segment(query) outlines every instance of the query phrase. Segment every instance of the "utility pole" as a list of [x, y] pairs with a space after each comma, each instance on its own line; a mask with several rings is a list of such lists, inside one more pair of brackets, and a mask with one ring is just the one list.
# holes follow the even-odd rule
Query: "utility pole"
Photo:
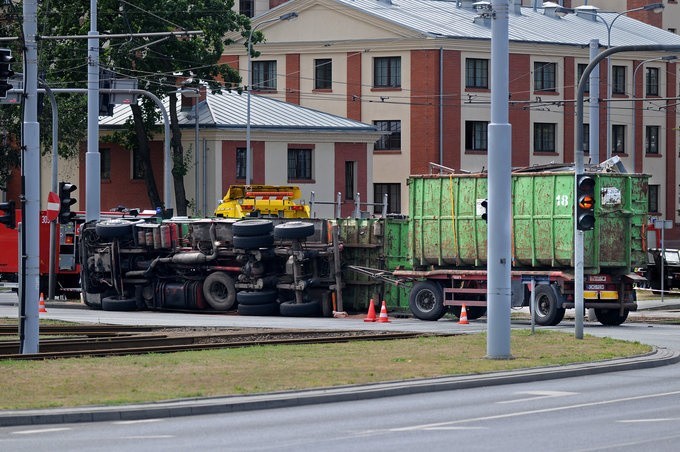
[[86, 221], [98, 220], [100, 215], [100, 156], [98, 147], [99, 137], [98, 117], [99, 113], [99, 38], [97, 30], [97, 0], [90, 0], [90, 30], [88, 34], [88, 56], [87, 87], [88, 91], [87, 112], [87, 122], [88, 128], [86, 156], [85, 160], [86, 166]]
[[39, 323], [38, 310], [39, 290], [39, 228], [40, 192], [40, 151], [39, 142], [40, 130], [37, 111], [38, 68], [37, 59], [37, 0], [25, 0], [23, 4], [23, 29], [25, 41], [25, 62], [24, 89], [25, 99], [23, 136], [22, 181], [24, 197], [22, 217], [21, 239], [23, 243], [21, 260], [25, 270], [20, 289], [20, 330], [22, 334], [21, 349], [22, 354], [38, 353]]

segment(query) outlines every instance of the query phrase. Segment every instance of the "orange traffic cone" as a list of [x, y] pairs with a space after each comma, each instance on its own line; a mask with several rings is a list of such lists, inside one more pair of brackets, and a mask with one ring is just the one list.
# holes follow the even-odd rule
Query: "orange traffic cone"
[[43, 293], [40, 293], [39, 304], [39, 313], [46, 313], [47, 311], [45, 305], [45, 303]]
[[387, 312], [385, 301], [383, 299], [379, 317], [378, 322], [383, 323], [391, 322], [390, 321]]
[[364, 322], [374, 322], [377, 320], [375, 310], [374, 301], [371, 297], [368, 311], [367, 316], [364, 320]]
[[464, 303], [461, 308], [461, 311], [459, 321], [458, 323], [461, 324], [469, 324], [467, 316], [466, 307]]

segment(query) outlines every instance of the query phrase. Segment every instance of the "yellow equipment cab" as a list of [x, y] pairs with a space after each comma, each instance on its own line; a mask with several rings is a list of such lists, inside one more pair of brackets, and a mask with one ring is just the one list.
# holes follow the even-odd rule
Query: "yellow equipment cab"
[[259, 185], [231, 185], [221, 203], [216, 209], [214, 213], [216, 217], [231, 218], [258, 217], [281, 218], [310, 218], [310, 207], [299, 200], [303, 194], [298, 186]]

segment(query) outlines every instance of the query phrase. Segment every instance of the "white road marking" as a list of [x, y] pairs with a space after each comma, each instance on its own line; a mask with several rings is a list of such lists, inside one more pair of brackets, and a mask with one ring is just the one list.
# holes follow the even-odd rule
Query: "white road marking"
[[71, 428], [61, 427], [63, 428], [51, 428], [39, 429], [29, 430], [17, 431], [11, 433], [13, 434], [30, 434], [43, 433], [47, 433], [72, 430]]
[[489, 429], [487, 427], [469, 426], [444, 426], [442, 427], [438, 427], [426, 428], [423, 430], [430, 431], [439, 431], [460, 430], [485, 430]]
[[620, 420], [616, 422], [623, 423], [641, 423], [662, 422], [676, 421], [680, 420], [679, 418], [653, 418], [649, 419], [640, 419], [624, 420]]
[[497, 402], [495, 403], [502, 404], [513, 403], [529, 401], [557, 397], [561, 397], [579, 394], [575, 392], [553, 391], [526, 391], [524, 392], [518, 392], [515, 394], [520, 394], [533, 395], [533, 397], [529, 397], [509, 400]]
[[126, 421], [116, 421], [112, 422], [113, 424], [120, 425], [125, 425], [136, 424], [147, 423], [160, 422], [164, 419], [159, 419], [155, 418], [155, 419], [132, 420]]
[[451, 421], [437, 423], [417, 425], [388, 429], [388, 431], [400, 431], [421, 430], [431, 428], [441, 427], [467, 423], [502, 419], [537, 414], [577, 409], [587, 407], [599, 406], [625, 402], [652, 398], [665, 397], [675, 395], [680, 395], [680, 391], [675, 391], [671, 392], [643, 395], [624, 398], [585, 403], [565, 406], [541, 409], [514, 412], [510, 413]]

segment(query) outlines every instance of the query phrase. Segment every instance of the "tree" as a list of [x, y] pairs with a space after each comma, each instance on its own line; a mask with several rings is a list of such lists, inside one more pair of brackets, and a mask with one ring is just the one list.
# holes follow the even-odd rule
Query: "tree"
[[[100, 41], [100, 66], [110, 69], [118, 76], [138, 79], [140, 88], [148, 91], [160, 98], [169, 97], [172, 138], [173, 166], [172, 173], [178, 215], [186, 215], [188, 203], [186, 199], [183, 179], [187, 171], [176, 111], [177, 101], [176, 94], [179, 83], [188, 80], [204, 83], [214, 92], [238, 86], [241, 80], [237, 71], [219, 62], [225, 45], [232, 44], [223, 39], [228, 32], [239, 31], [245, 36], [250, 27], [250, 19], [233, 11], [233, 0], [136, 0], [132, 2], [124, 0], [98, 0], [98, 30], [100, 34], [134, 34], [158, 32], [202, 30], [201, 36], [133, 37]], [[39, 40], [39, 66], [49, 87], [86, 87], [87, 59], [87, 39], [48, 40]], [[132, 116], [125, 131], [116, 138], [136, 150], [140, 157], [151, 204], [155, 206], [161, 205], [148, 151], [150, 138], [159, 134], [162, 129], [156, 126], [158, 113], [153, 102], [142, 99], [132, 110]], [[89, 0], [73, 0], [69, 2], [42, 2], [39, 7], [39, 33], [45, 36], [62, 36], [85, 35], [89, 32]], [[86, 97], [81, 95], [59, 96], [60, 137], [59, 154], [66, 157], [77, 155], [79, 147], [86, 137]], [[44, 150], [50, 148], [51, 120], [41, 120], [41, 142]], [[42, 115], [50, 115], [48, 103]], [[252, 42], [261, 41], [261, 35], [257, 34]]]

